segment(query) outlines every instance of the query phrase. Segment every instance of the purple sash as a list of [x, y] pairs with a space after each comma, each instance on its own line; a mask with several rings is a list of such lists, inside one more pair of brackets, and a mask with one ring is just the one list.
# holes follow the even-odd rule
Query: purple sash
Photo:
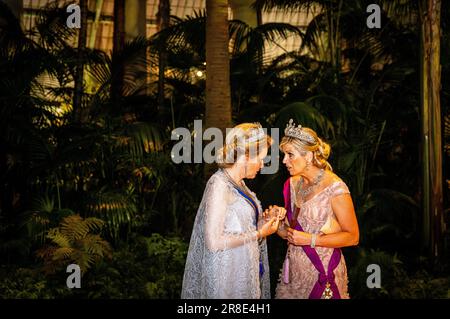
[[[332, 254], [328, 267], [328, 271], [326, 273], [322, 262], [316, 250], [307, 245], [303, 245], [302, 248], [319, 273], [318, 279], [309, 296], [309, 299], [320, 299], [328, 283], [333, 295], [332, 299], [340, 299], [340, 296], [338, 288], [335, 282], [334, 270], [339, 264], [341, 256], [341, 251], [339, 248], [335, 248]], [[292, 226], [294, 216], [291, 207], [290, 184], [290, 178], [284, 184], [283, 192], [285, 205], [288, 219]], [[293, 229], [304, 232], [302, 226], [297, 222], [295, 228]]]

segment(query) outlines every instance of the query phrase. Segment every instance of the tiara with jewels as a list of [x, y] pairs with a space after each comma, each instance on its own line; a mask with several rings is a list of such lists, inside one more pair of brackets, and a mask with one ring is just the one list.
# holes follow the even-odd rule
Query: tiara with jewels
[[254, 123], [259, 125], [259, 127], [251, 131], [250, 135], [249, 133], [248, 143], [251, 143], [256, 142], [263, 139], [266, 135], [264, 130], [259, 123]]
[[300, 124], [296, 126], [293, 121], [293, 119], [290, 119], [288, 125], [287, 123], [285, 131], [285, 136], [297, 138], [303, 141], [305, 141], [311, 144], [315, 144], [316, 142], [315, 138], [303, 130], [301, 125]]

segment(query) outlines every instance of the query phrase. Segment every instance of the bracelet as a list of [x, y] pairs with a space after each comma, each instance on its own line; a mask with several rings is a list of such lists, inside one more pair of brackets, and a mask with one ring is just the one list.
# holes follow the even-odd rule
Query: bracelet
[[315, 234], [312, 234], [311, 242], [310, 246], [311, 248], [315, 248], [316, 241], [317, 235], [318, 234], [313, 233]]

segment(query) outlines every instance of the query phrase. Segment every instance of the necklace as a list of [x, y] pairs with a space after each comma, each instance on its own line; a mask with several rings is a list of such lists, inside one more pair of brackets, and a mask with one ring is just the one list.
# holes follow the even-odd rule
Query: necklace
[[230, 182], [237, 188], [243, 192], [247, 194], [247, 192], [244, 188], [242, 184], [240, 185], [237, 183], [225, 169], [222, 169], [222, 171]]
[[259, 213], [259, 209], [256, 203], [255, 198], [247, 191], [247, 187], [246, 186], [245, 188], [243, 184], [239, 185], [238, 184], [230, 175], [225, 169], [222, 169], [222, 171], [225, 175], [226, 177], [233, 185], [246, 199], [254, 208], [256, 213], [256, 222], [258, 219]]
[[322, 180], [324, 175], [324, 169], [321, 169], [317, 176], [310, 182], [308, 186], [304, 187], [303, 188], [304, 183], [304, 179], [302, 177], [299, 183], [299, 188], [297, 192], [297, 197], [299, 194], [303, 202], [304, 202], [306, 197], [314, 191], [318, 185]]

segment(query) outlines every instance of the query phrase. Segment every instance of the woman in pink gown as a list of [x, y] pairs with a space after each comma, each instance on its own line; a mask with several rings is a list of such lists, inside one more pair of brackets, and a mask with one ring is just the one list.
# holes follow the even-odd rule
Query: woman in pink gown
[[296, 126], [290, 120], [280, 146], [285, 155], [283, 161], [291, 176], [285, 183], [283, 192], [287, 214], [286, 220], [279, 229], [278, 233], [282, 238], [287, 240], [288, 247], [287, 252], [276, 291], [276, 298], [319, 299], [344, 299], [349, 298], [347, 286], [348, 282], [346, 264], [340, 248], [350, 246], [357, 245], [359, 240], [359, 230], [353, 205], [349, 190], [344, 182], [332, 172], [331, 167], [327, 160], [330, 153], [330, 146], [321, 140], [313, 130]]

